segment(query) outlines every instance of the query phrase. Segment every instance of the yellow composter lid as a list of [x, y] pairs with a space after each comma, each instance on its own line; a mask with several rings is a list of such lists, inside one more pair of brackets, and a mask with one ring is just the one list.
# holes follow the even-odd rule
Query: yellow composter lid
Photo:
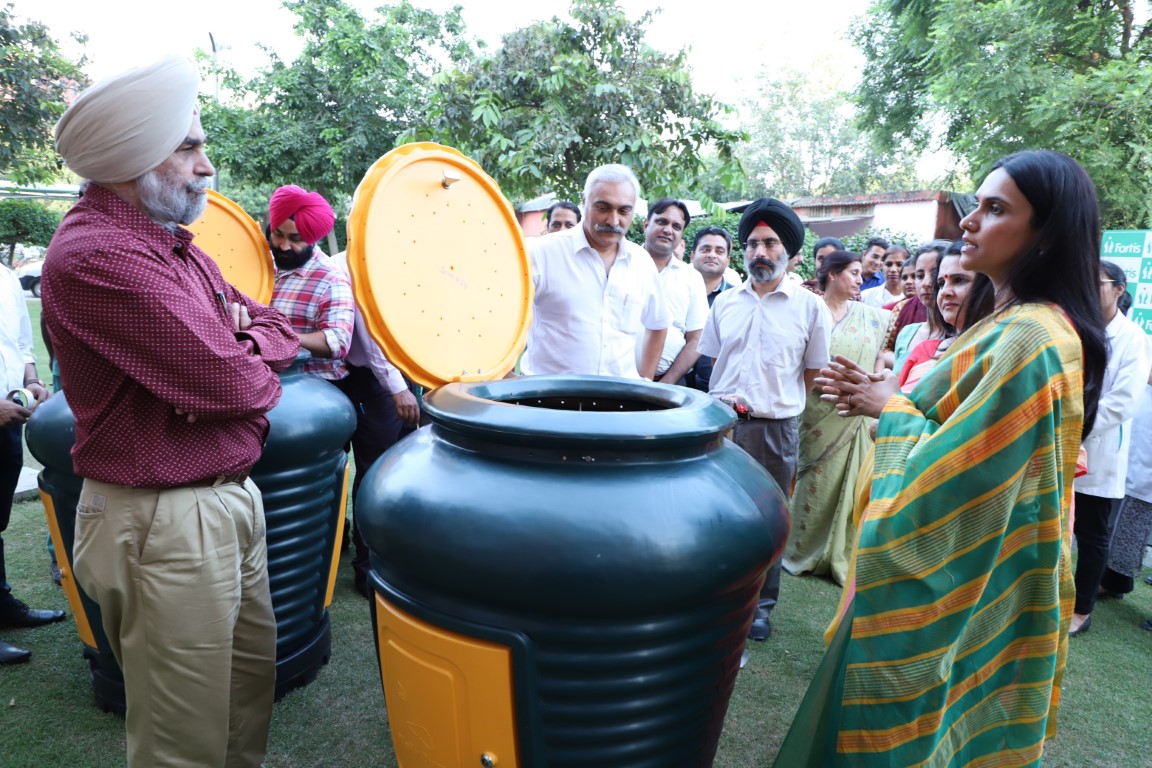
[[513, 368], [524, 345], [531, 316], [532, 284], [523, 235], [514, 212], [497, 185], [476, 163], [453, 148], [431, 143], [415, 143], [398, 147], [372, 165], [357, 189], [348, 224], [348, 260], [355, 297], [368, 330], [390, 360], [412, 380], [429, 388], [449, 382], [499, 379]]
[[267, 305], [272, 299], [275, 275], [273, 261], [267, 242], [259, 225], [235, 202], [213, 190], [208, 190], [208, 206], [203, 215], [187, 227], [196, 236], [195, 243], [216, 262], [224, 278], [244, 294], [259, 303]]

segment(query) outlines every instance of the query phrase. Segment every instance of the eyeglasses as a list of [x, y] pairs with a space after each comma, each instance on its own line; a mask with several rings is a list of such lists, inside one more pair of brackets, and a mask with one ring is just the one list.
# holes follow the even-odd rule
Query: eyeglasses
[[768, 251], [772, 251], [778, 248], [782, 245], [781, 240], [770, 238], [764, 241], [753, 239], [748, 240], [744, 245], [746, 251], [751, 252], [757, 251], [761, 247]]

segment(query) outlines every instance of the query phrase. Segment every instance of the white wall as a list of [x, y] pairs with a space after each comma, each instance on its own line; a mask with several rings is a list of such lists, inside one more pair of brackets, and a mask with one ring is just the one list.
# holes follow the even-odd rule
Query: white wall
[[[902, 233], [907, 233], [916, 237], [918, 242], [928, 241], [934, 238], [939, 203], [935, 200], [919, 202], [880, 204], [875, 205], [872, 227]], [[910, 249], [916, 243], [905, 243]]]

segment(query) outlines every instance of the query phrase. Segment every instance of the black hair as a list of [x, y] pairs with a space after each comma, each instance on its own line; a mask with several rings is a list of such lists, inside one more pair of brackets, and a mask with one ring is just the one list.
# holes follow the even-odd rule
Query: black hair
[[694, 253], [702, 237], [711, 235], [723, 237], [726, 242], [728, 251], [731, 252], [733, 240], [732, 236], [727, 230], [722, 227], [716, 226], [708, 226], [697, 230], [694, 236], [691, 249]]
[[849, 267], [852, 263], [861, 261], [861, 255], [856, 253], [842, 250], [838, 250], [825, 255], [817, 274], [818, 287], [822, 291], [826, 290], [828, 280], [831, 276], [839, 274]]
[[[978, 271], [974, 276], [964, 303], [964, 313], [966, 328], [970, 328], [977, 322], [992, 314], [995, 308], [995, 288], [990, 278]], [[933, 303], [939, 313], [937, 300], [941, 289], [939, 278], [940, 265], [946, 256], [960, 256], [963, 241], [955, 241], [949, 245], [945, 252], [939, 259], [933, 273], [932, 285], [933, 289]], [[938, 315], [940, 321], [948, 336], [954, 335], [966, 329], [958, 329]]]
[[1117, 309], [1121, 314], [1126, 316], [1133, 303], [1133, 296], [1126, 290], [1117, 298]]
[[571, 211], [575, 213], [578, 224], [582, 219], [582, 215], [580, 209], [575, 203], [567, 201], [557, 201], [550, 206], [547, 210], [546, 216], [547, 220], [551, 221], [554, 211], [559, 208]]
[[1120, 286], [1122, 292], [1117, 298], [1117, 311], [1122, 315], [1126, 315], [1131, 306], [1133, 300], [1131, 294], [1127, 290], [1127, 275], [1123, 269], [1118, 265], [1112, 262], [1106, 261], [1101, 261], [1101, 271], [1105, 273], [1110, 281]]
[[646, 218], [646, 223], [651, 221], [653, 216], [663, 212], [669, 208], [675, 206], [683, 213], [685, 227], [690, 222], [691, 216], [686, 205], [678, 199], [672, 198], [662, 198], [650, 204]]
[[897, 244], [893, 244], [887, 248], [885, 254], [885, 259], [890, 253], [897, 252], [902, 252], [904, 255], [903, 261], [908, 261], [910, 257], [909, 250], [904, 246]]
[[1033, 208], [1031, 223], [1037, 235], [1008, 268], [1007, 283], [1013, 298], [1004, 306], [1035, 302], [1055, 303], [1063, 310], [1078, 333], [1082, 344], [1084, 415], [1082, 436], [1088, 436], [1094, 424], [1108, 355], [1108, 345], [1098, 291], [1101, 229], [1097, 196], [1093, 182], [1084, 169], [1069, 156], [1049, 150], [1026, 150], [1001, 158], [992, 168], [1004, 170]]
[[825, 237], [817, 240], [814, 245], [812, 253], [814, 258], [816, 253], [822, 248], [829, 245], [833, 245], [835, 250], [840, 251], [846, 250], [845, 249], [842, 241], [834, 237]]
[[936, 252], [938, 261], [942, 256], [946, 254], [949, 248], [953, 245], [952, 241], [941, 239], [937, 239], [920, 244], [917, 248], [913, 256], [913, 260], [918, 259], [920, 255], [932, 251]]
[[1125, 289], [1127, 288], [1127, 275], [1123, 268], [1113, 262], [1105, 261], [1100, 261], [1100, 270], [1106, 274], [1111, 281], [1118, 284]]
[[886, 251], [890, 246], [890, 242], [886, 239], [882, 237], [873, 237], [868, 240], [864, 249], [865, 252], [875, 246], [879, 246]]

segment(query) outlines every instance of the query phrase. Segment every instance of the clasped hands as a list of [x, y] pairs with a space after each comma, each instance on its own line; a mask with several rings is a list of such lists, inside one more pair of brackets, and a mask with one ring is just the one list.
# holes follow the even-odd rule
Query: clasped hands
[[896, 376], [889, 370], [878, 373], [870, 373], [848, 358], [836, 355], [827, 368], [821, 369], [820, 376], [815, 379], [815, 384], [822, 400], [833, 404], [840, 417], [867, 416], [878, 418], [885, 404], [899, 389]]

